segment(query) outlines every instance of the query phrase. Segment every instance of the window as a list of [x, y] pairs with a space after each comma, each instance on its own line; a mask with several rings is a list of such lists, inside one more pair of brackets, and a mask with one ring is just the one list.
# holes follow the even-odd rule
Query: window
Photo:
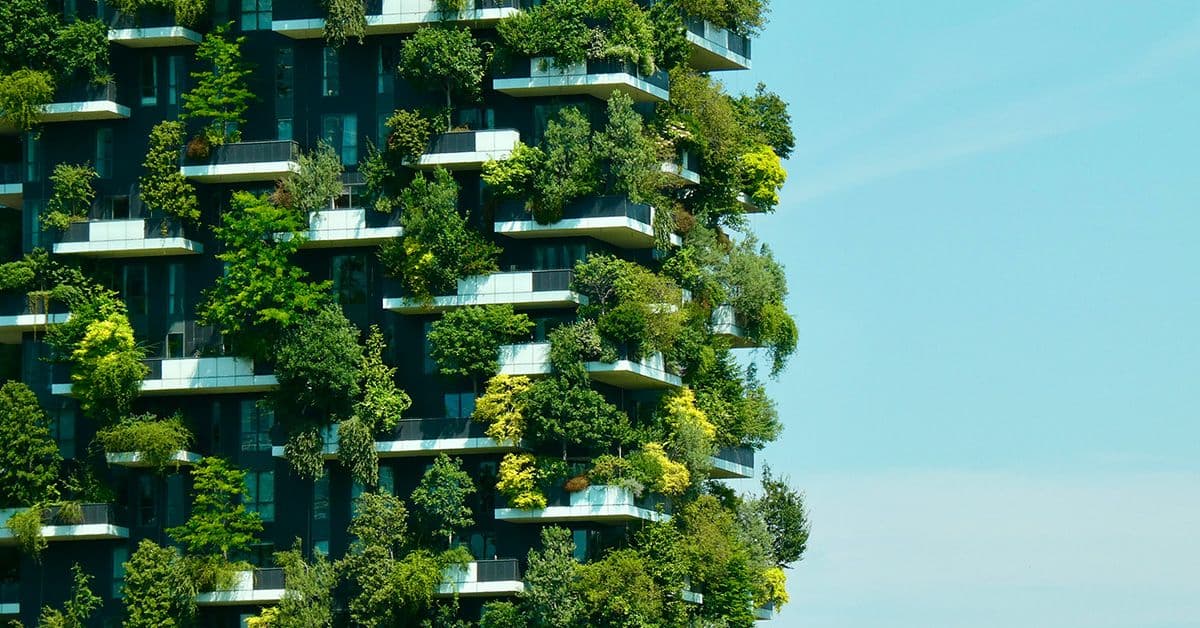
[[246, 452], [271, 452], [272, 444], [270, 433], [274, 422], [273, 410], [254, 400], [242, 400], [240, 405], [241, 421], [241, 451]]
[[423, 327], [424, 338], [423, 343], [423, 353], [424, 357], [423, 366], [423, 370], [424, 374], [432, 374], [437, 372], [437, 362], [431, 357], [432, 345], [429, 339], [429, 334], [432, 328], [432, 321], [425, 321]]
[[184, 80], [187, 75], [185, 65], [185, 60], [184, 56], [172, 55], [168, 59], [167, 105], [174, 107], [178, 106], [180, 99], [180, 95], [184, 88]]
[[184, 265], [179, 262], [173, 262], [168, 264], [168, 282], [167, 309], [168, 315], [176, 317], [180, 316], [184, 313], [185, 279]]
[[138, 479], [135, 505], [137, 525], [142, 526], [154, 526], [157, 522], [157, 508], [152, 476], [140, 475]]
[[69, 401], [62, 401], [59, 406], [58, 411], [55, 415], [52, 424], [52, 435], [58, 446], [61, 456], [66, 459], [74, 458], [76, 451], [75, 419], [74, 410]]
[[124, 545], [113, 547], [112, 552], [112, 584], [111, 599], [122, 599], [123, 595], [123, 589], [125, 578], [125, 564], [129, 559], [128, 548]]
[[276, 120], [276, 140], [289, 141], [293, 139], [293, 118], [280, 118]]
[[351, 166], [357, 164], [358, 160], [357, 118], [356, 114], [348, 114], [338, 115], [322, 115], [323, 139], [340, 155], [343, 166]]
[[330, 520], [330, 474], [324, 474], [314, 482], [312, 510], [312, 541], [314, 549], [318, 549], [327, 554], [329, 550], [329, 540], [331, 531]]
[[339, 56], [338, 49], [326, 46], [323, 50], [322, 75], [322, 94], [325, 96], [338, 96], [340, 93], [340, 79]]
[[475, 396], [474, 392], [461, 392], [459, 393], [448, 393], [444, 394], [445, 417], [449, 418], [468, 418], [473, 414], [475, 407]]
[[380, 46], [377, 52], [377, 93], [382, 95], [394, 92], [396, 60], [395, 49], [389, 46]]
[[274, 471], [246, 471], [245, 482], [247, 490], [247, 495], [245, 504], [247, 511], [258, 512], [263, 522], [273, 522], [275, 517], [274, 492]]
[[387, 125], [390, 114], [385, 113], [379, 115], [377, 119], [377, 147], [383, 150], [387, 145], [387, 140], [390, 130]]
[[183, 475], [179, 473], [174, 473], [167, 476], [166, 481], [166, 517], [165, 526], [170, 527], [181, 525], [186, 521]]
[[490, 107], [470, 107], [460, 109], [457, 113], [458, 125], [474, 130], [495, 128], [495, 110]]
[[331, 273], [333, 284], [333, 291], [336, 302], [341, 305], [364, 305], [367, 300], [367, 262], [365, 254], [343, 255], [334, 256], [331, 261]]
[[38, 154], [38, 146], [39, 142], [37, 134], [31, 133], [25, 133], [23, 142], [25, 170], [25, 181], [32, 183], [40, 180], [40, 172]]
[[148, 287], [147, 268], [143, 263], [126, 265], [123, 269], [122, 280], [122, 294], [130, 314], [141, 315], [148, 315], [147, 285]]
[[99, 128], [96, 133], [96, 164], [95, 168], [98, 177], [107, 179], [112, 177], [113, 152], [113, 134], [111, 128]]
[[175, 358], [180, 358], [184, 357], [184, 334], [181, 332], [171, 332], [166, 335], [164, 345], [164, 353], [163, 357], [168, 359]]
[[109, 198], [100, 206], [105, 219], [126, 219], [130, 218], [130, 204], [128, 196], [114, 196]]
[[272, 0], [241, 0], [241, 26], [242, 30], [270, 30], [272, 26]]
[[158, 75], [156, 59], [153, 55], [148, 55], [141, 58], [140, 85], [140, 104], [143, 106], [153, 106], [157, 104], [158, 86]]

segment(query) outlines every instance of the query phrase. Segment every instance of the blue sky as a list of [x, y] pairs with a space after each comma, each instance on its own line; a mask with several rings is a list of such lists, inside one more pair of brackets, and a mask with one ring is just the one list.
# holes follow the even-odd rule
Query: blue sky
[[1200, 136], [1200, 5], [1193, 0], [1012, 2], [853, 2], [774, 0], [771, 26], [754, 44], [754, 71], [721, 75], [732, 90], [748, 90], [761, 79], [791, 102], [797, 145], [778, 212], [753, 222], [787, 268], [801, 342], [790, 367], [772, 387], [788, 429], [762, 456], [806, 491], [814, 525], [808, 558], [789, 574], [792, 600], [775, 625], [815, 628], [940, 627], [1171, 628], [1200, 626]]

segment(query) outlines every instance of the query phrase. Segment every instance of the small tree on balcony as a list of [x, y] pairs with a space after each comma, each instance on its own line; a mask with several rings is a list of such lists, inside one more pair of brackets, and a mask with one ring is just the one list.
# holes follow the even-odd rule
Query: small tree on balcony
[[195, 597], [196, 588], [190, 577], [184, 560], [175, 548], [161, 546], [148, 539], [143, 539], [124, 566], [126, 571], [122, 595], [126, 615], [123, 625], [128, 628], [150, 628], [188, 626], [196, 611]]
[[112, 424], [128, 415], [139, 393], [142, 380], [150, 371], [143, 361], [146, 351], [137, 345], [128, 318], [120, 314], [115, 314], [106, 319], [91, 323], [79, 345], [72, 354], [72, 393], [78, 399], [80, 408], [85, 414], [107, 425]]
[[75, 562], [72, 566], [72, 580], [71, 595], [66, 601], [61, 610], [46, 606], [42, 607], [38, 622], [39, 627], [52, 628], [83, 628], [89, 624], [92, 615], [103, 606], [103, 600], [90, 589], [92, 575], [86, 573], [79, 564]]
[[92, 182], [97, 175], [94, 169], [88, 163], [76, 165], [61, 163], [56, 165], [50, 177], [53, 192], [47, 203], [46, 213], [41, 216], [42, 229], [66, 230], [73, 222], [86, 221], [96, 194]]
[[[183, 123], [176, 121], [162, 121], [151, 130], [147, 153], [143, 166], [146, 172], [139, 180], [139, 192], [143, 204], [152, 211], [159, 211], [168, 216], [192, 223], [197, 222], [201, 216], [195, 188], [181, 173], [179, 167], [179, 158], [185, 139], [185, 129]], [[165, 236], [168, 225], [164, 222], [161, 228]]]
[[0, 389], [0, 439], [5, 445], [0, 451], [0, 508], [22, 507], [34, 505], [50, 497], [62, 460], [58, 447], [51, 435], [50, 420], [40, 407], [32, 390], [24, 384], [16, 381], [8, 381]]
[[232, 39], [228, 36], [228, 25], [220, 25], [206, 35], [196, 51], [196, 57], [207, 69], [190, 74], [197, 83], [192, 90], [182, 95], [184, 112], [181, 118], [185, 120], [197, 120], [202, 123], [201, 138], [211, 146], [219, 146], [227, 142], [237, 142], [241, 140], [240, 126], [244, 123], [244, 115], [255, 95], [248, 87], [247, 80], [251, 73], [250, 67], [242, 61], [240, 46], [245, 42], [245, 36]]
[[472, 478], [462, 469], [462, 460], [441, 454], [424, 474], [410, 497], [416, 509], [417, 520], [423, 531], [433, 538], [444, 537], [448, 546], [452, 543], [454, 534], [458, 531], [473, 525], [472, 511], [467, 501], [476, 490]]
[[492, 377], [499, 369], [499, 348], [503, 344], [517, 340], [528, 334], [534, 324], [525, 313], [514, 313], [512, 305], [487, 305], [459, 308], [447, 311], [440, 320], [434, 322], [428, 335], [431, 347], [430, 355], [438, 364], [442, 375], [453, 377]]
[[182, 26], [188, 27], [195, 26], [208, 11], [210, 0], [109, 0], [110, 5], [119, 11], [128, 15], [135, 15], [144, 9], [160, 8], [173, 10], [176, 22]]
[[210, 590], [216, 585], [228, 583], [228, 567], [231, 556], [248, 550], [262, 529], [262, 522], [258, 513], [246, 509], [244, 502], [247, 496], [244, 472], [223, 459], [214, 457], [205, 457], [192, 470], [194, 495], [190, 517], [183, 525], [167, 529], [167, 534], [184, 548], [195, 580], [202, 590]]
[[454, 95], [460, 99], [473, 101], [479, 97], [484, 69], [484, 59], [483, 52], [468, 29], [443, 26], [432, 26], [419, 29], [412, 37], [406, 40], [400, 52], [398, 68], [399, 74], [422, 89], [441, 90], [445, 94], [446, 126], [450, 126], [450, 117]]
[[286, 204], [300, 211], [306, 221], [309, 212], [317, 212], [330, 207], [333, 201], [341, 195], [343, 188], [342, 176], [343, 168], [340, 158], [331, 146], [322, 140], [318, 140], [317, 147], [311, 151], [306, 151], [299, 156], [299, 172], [283, 179], [280, 185], [285, 194]]
[[366, 34], [366, 8], [364, 0], [322, 0], [326, 10], [326, 16], [323, 34], [327, 45], [334, 47], [341, 47], [352, 39], [361, 44]]
[[33, 129], [39, 121], [44, 106], [52, 102], [55, 89], [54, 79], [50, 73], [23, 68], [8, 74], [0, 75], [0, 122], [11, 126], [21, 132], [27, 132]]

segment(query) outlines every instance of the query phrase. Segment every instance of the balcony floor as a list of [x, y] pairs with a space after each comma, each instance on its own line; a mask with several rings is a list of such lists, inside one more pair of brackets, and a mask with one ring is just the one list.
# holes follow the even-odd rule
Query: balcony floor
[[109, 29], [108, 40], [113, 43], [132, 48], [151, 48], [189, 46], [199, 45], [203, 37], [193, 30], [178, 26], [168, 26], [164, 27], [134, 28]]

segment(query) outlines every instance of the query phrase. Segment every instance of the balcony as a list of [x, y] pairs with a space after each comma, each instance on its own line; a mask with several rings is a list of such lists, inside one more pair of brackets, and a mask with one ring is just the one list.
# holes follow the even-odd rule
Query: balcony
[[706, 21], [694, 18], [685, 18], [686, 38], [690, 45], [690, 54], [689, 65], [699, 71], [734, 70], [751, 69], [751, 44], [749, 39]]
[[[591, 237], [624, 248], [652, 248], [656, 246], [653, 223], [655, 209], [649, 205], [633, 203], [623, 196], [599, 196], [580, 199], [568, 205], [564, 210], [562, 219], [552, 224], [541, 224], [534, 219], [521, 200], [503, 201], [496, 209], [494, 219], [494, 232], [513, 238]], [[671, 244], [679, 245], [681, 241], [676, 234], [671, 234]]]
[[61, 324], [69, 320], [69, 315], [56, 303], [47, 304], [41, 299], [31, 298], [24, 292], [0, 294], [0, 343], [7, 344], [21, 343], [21, 333], [43, 330], [49, 325]]
[[108, 40], [113, 43], [132, 48], [148, 48], [190, 46], [198, 45], [203, 38], [198, 32], [178, 25], [174, 17], [173, 11], [158, 9], [144, 9], [134, 16], [114, 10], [110, 12]]
[[412, 167], [420, 169], [431, 169], [439, 167], [451, 170], [479, 170], [486, 161], [493, 160], [501, 160], [509, 157], [520, 139], [519, 131], [510, 129], [449, 132], [439, 135], [432, 140], [427, 150]]
[[23, 187], [22, 164], [16, 163], [5, 163], [0, 165], [0, 205], [18, 210], [23, 208]]
[[[520, 450], [520, 445], [502, 444], [486, 435], [484, 426], [468, 417], [460, 418], [425, 418], [401, 419], [390, 433], [376, 436], [375, 448], [379, 458], [391, 458], [433, 456], [442, 453], [452, 455], [502, 453]], [[325, 431], [323, 457], [328, 460], [337, 459], [339, 442], [337, 426], [333, 425]], [[282, 458], [286, 456], [284, 446], [274, 446], [272, 450], [273, 457]]]
[[667, 175], [680, 184], [687, 186], [700, 185], [700, 174], [690, 169], [690, 163], [682, 160], [673, 160], [671, 161], [664, 161], [661, 165], [661, 172]]
[[520, 309], [573, 308], [586, 298], [568, 289], [574, 272], [570, 270], [544, 270], [500, 273], [468, 277], [458, 281], [455, 295], [435, 296], [431, 303], [411, 298], [383, 298], [383, 309], [403, 314], [422, 314], [475, 305], [508, 304]]
[[595, 485], [574, 493], [568, 493], [560, 487], [552, 490], [546, 508], [531, 510], [508, 508], [495, 508], [495, 520], [517, 523], [544, 523], [582, 521], [604, 523], [618, 523], [639, 520], [657, 522], [671, 519], [665, 508], [669, 505], [662, 497], [649, 495], [639, 499], [628, 489], [616, 486]]
[[775, 618], [776, 611], [775, 607], [771, 605], [767, 605], [767, 606], [755, 608], [753, 612], [755, 620], [762, 621], [769, 621]]
[[660, 69], [650, 75], [645, 75], [632, 63], [608, 60], [590, 60], [561, 69], [554, 66], [552, 57], [536, 57], [514, 61], [514, 66], [496, 73], [492, 87], [497, 91], [517, 97], [572, 95], [588, 95], [607, 100], [614, 90], [622, 91], [638, 102], [663, 102], [669, 100], [669, 81], [667, 73]]
[[285, 577], [282, 569], [258, 569], [236, 572], [234, 585], [228, 589], [199, 593], [196, 597], [196, 605], [202, 606], [270, 605], [279, 603], [285, 592]]
[[295, 141], [259, 141], [233, 143], [215, 147], [207, 159], [193, 159], [184, 154], [181, 169], [182, 176], [204, 183], [232, 183], [273, 181], [299, 171], [298, 157], [300, 148]]
[[436, 594], [439, 597], [492, 597], [518, 595], [524, 591], [524, 584], [521, 578], [520, 565], [518, 559], [498, 559], [468, 562], [465, 566], [453, 566], [443, 571], [443, 579]]
[[702, 605], [703, 603], [704, 594], [693, 591], [686, 585], [680, 592], [680, 599], [689, 604]]
[[754, 341], [749, 338], [746, 329], [745, 317], [729, 305], [722, 305], [713, 309], [710, 321], [711, 328], [714, 335], [720, 336], [729, 341], [731, 346], [735, 348], [750, 348], [758, 346]]
[[765, 213], [764, 209], [754, 203], [751, 199], [749, 195], [743, 192], [739, 192], [736, 199], [743, 213], [752, 214]]
[[[309, 213], [309, 228], [306, 241], [301, 245], [301, 249], [310, 249], [352, 246], [374, 246], [403, 235], [403, 230], [399, 223], [399, 213], [388, 215], [360, 208], [332, 209]], [[291, 234], [280, 234], [287, 237]]]
[[61, 233], [52, 250], [56, 254], [75, 254], [83, 256], [102, 258], [126, 258], [203, 254], [203, 245], [186, 237], [185, 228], [177, 219], [152, 218], [148, 219], [93, 220], [73, 224]]
[[[252, 361], [246, 358], [226, 356], [213, 357], [156, 359], [143, 361], [150, 369], [150, 374], [143, 380], [141, 390], [143, 395], [161, 395], [220, 394], [262, 392], [270, 390], [279, 385], [274, 375], [257, 369]], [[69, 395], [73, 386], [68, 383], [53, 383], [51, 392], [56, 395]]]
[[[106, 453], [106, 462], [111, 466], [120, 466], [130, 468], [148, 468], [154, 466], [151, 462], [146, 459], [142, 452], [132, 452]], [[202, 457], [200, 454], [182, 450], [177, 450], [170, 458], [169, 462], [175, 466], [190, 466], [199, 462]]]
[[711, 477], [719, 479], [748, 479], [754, 477], [754, 463], [755, 453], [752, 448], [743, 446], [737, 447], [721, 447], [711, 458], [712, 468], [710, 472]]
[[[436, 0], [367, 0], [367, 35], [378, 35], [411, 33], [421, 26], [446, 21], [475, 28], [484, 28], [492, 26], [497, 22], [518, 12], [522, 0], [473, 0], [473, 7], [458, 13], [444, 14], [436, 8]], [[284, 18], [272, 20], [272, 30], [285, 36], [296, 39], [311, 39], [323, 37], [325, 21], [323, 17], [324, 11], [314, 6], [304, 6], [307, 2], [295, 2], [295, 7], [276, 7], [274, 16]]]
[[129, 107], [119, 104], [117, 85], [111, 82], [104, 85], [86, 84], [65, 86], [57, 90], [54, 101], [43, 107], [39, 122], [48, 123], [126, 119], [131, 116]]
[[0, 582], [0, 616], [18, 615], [20, 612], [20, 582], [15, 580], [9, 580]]
[[[129, 535], [128, 528], [116, 525], [115, 508], [110, 504], [81, 504], [81, 517], [76, 520], [70, 520], [63, 516], [62, 507], [56, 506], [44, 508], [42, 515], [43, 524], [40, 534], [49, 542], [64, 541], [104, 540], [126, 539]], [[9, 518], [18, 513], [29, 509], [23, 508], [0, 509], [0, 545], [12, 545], [16, 543], [15, 537], [6, 524]]]
[[[678, 375], [667, 372], [662, 354], [654, 354], [639, 361], [621, 359], [611, 363], [599, 362], [586, 362], [585, 367], [591, 379], [624, 389], [653, 389], [677, 388], [683, 385]], [[550, 346], [548, 342], [505, 345], [500, 346], [500, 373], [508, 375], [539, 376], [549, 375], [552, 371], [549, 358]]]

